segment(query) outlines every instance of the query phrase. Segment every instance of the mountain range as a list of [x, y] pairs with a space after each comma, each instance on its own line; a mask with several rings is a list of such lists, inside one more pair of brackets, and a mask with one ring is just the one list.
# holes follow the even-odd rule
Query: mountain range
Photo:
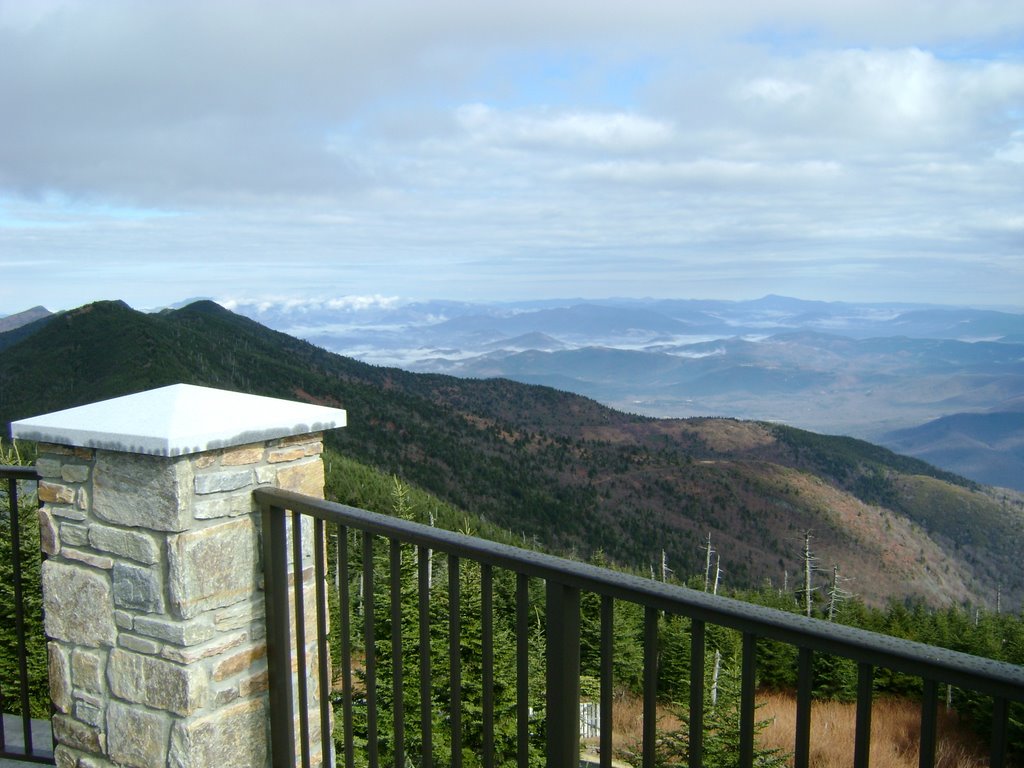
[[[1024, 410], [1024, 314], [959, 307], [807, 301], [776, 296], [750, 301], [643, 300], [633, 299], [576, 300], [492, 304], [440, 302], [401, 304], [384, 300], [364, 302], [235, 304], [235, 311], [331, 350], [366, 361], [464, 377], [502, 377], [580, 393], [620, 410], [657, 417], [723, 416], [777, 422], [816, 431], [868, 439], [985, 483], [1024, 490], [1024, 461], [1013, 446], [1024, 440], [1016, 415]], [[975, 426], [1000, 421], [1012, 435], [994, 442]], [[937, 445], [935, 420], [967, 415]]]
[[175, 309], [143, 314], [120, 302], [102, 302], [42, 318], [0, 335], [0, 418], [3, 422], [171, 383], [183, 382], [342, 406], [349, 411], [349, 426], [328, 436], [331, 447], [362, 463], [395, 474], [527, 542], [583, 558], [599, 550], [624, 567], [645, 571], [664, 556], [678, 575], [703, 572], [702, 546], [709, 533], [731, 586], [782, 585], [799, 571], [804, 537], [809, 531], [818, 561], [828, 573], [837, 564], [853, 590], [871, 603], [897, 599], [993, 604], [998, 590], [1007, 606], [1024, 598], [1024, 576], [1018, 563], [1024, 540], [1024, 495], [992, 489], [862, 440], [817, 434], [778, 423], [717, 418], [660, 419], [620, 411], [563, 390], [499, 379], [469, 379], [366, 364], [269, 328], [206, 300]]

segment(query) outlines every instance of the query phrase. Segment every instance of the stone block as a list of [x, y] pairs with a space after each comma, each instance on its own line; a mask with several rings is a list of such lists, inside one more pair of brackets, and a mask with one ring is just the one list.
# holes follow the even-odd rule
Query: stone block
[[40, 546], [43, 553], [50, 557], [58, 556], [60, 549], [60, 543], [58, 532], [57, 523], [48, 507], [40, 507], [37, 512], [40, 526]]
[[170, 646], [164, 647], [160, 654], [166, 659], [183, 664], [192, 664], [205, 658], [216, 656], [240, 645], [246, 641], [247, 637], [244, 632], [238, 632], [225, 636], [218, 636], [209, 642], [202, 645], [185, 647], [181, 648]]
[[324, 467], [320, 459], [306, 461], [298, 465], [283, 467], [278, 470], [277, 477], [277, 486], [283, 489], [319, 498], [323, 498], [324, 488]]
[[172, 731], [167, 765], [173, 768], [205, 768], [212, 765], [218, 768], [248, 768], [265, 765], [267, 759], [268, 729], [268, 714], [263, 700], [250, 700], [231, 705], [205, 717], [201, 717], [185, 723], [176, 723]]
[[94, 449], [91, 448], [63, 445], [41, 442], [39, 445], [39, 454], [44, 455], [49, 454], [59, 456], [70, 456], [81, 459], [90, 460], [94, 457]]
[[301, 433], [280, 438], [277, 444], [283, 446], [300, 444], [304, 445], [322, 442], [323, 432], [313, 432], [311, 433]]
[[271, 464], [294, 461], [305, 457], [306, 455], [303, 446], [291, 446], [293, 447], [281, 448], [270, 451], [267, 455], [267, 461]]
[[86, 724], [101, 728], [103, 727], [104, 714], [101, 704], [94, 701], [76, 698], [74, 705], [74, 714], [76, 719]]
[[277, 476], [277, 467], [273, 466], [260, 466], [256, 468], [256, 476], [258, 484], [263, 485], [274, 484]]
[[169, 577], [169, 589], [172, 608], [182, 618], [191, 618], [204, 611], [229, 605], [251, 596], [256, 591], [257, 548], [254, 524], [247, 518], [241, 518], [199, 530], [186, 532], [170, 538], [168, 543]]
[[117, 648], [111, 652], [107, 667], [109, 688], [118, 698], [182, 715], [190, 715], [202, 705], [207, 689], [204, 671], [196, 667], [187, 667], [168, 661]]
[[93, 524], [89, 529], [89, 543], [95, 549], [113, 554], [145, 564], [150, 565], [157, 563], [160, 558], [160, 547], [154, 537], [143, 532], [112, 527], [100, 524]]
[[210, 451], [197, 454], [192, 456], [192, 464], [194, 469], [205, 469], [214, 466], [217, 462], [219, 458], [219, 453], [215, 451]]
[[78, 759], [77, 768], [121, 768], [107, 759], [91, 756], [87, 756], [83, 755]]
[[167, 642], [174, 643], [181, 646], [188, 646], [205, 642], [214, 636], [215, 630], [211, 623], [205, 617], [184, 621], [180, 621], [153, 616], [139, 616], [134, 618], [133, 627], [136, 632]]
[[113, 700], [108, 706], [107, 717], [107, 734], [110, 756], [117, 764], [134, 768], [149, 768], [153, 766], [162, 766], [166, 765], [172, 719], [166, 714], [129, 706]]
[[40, 480], [38, 487], [38, 498], [40, 502], [60, 504], [73, 504], [75, 499], [75, 489], [67, 485], [47, 480]]
[[221, 457], [221, 466], [234, 466], [255, 464], [262, 460], [264, 452], [264, 448], [263, 443], [259, 444], [245, 445], [233, 448], [225, 449]]
[[213, 695], [211, 705], [215, 708], [219, 708], [239, 699], [240, 695], [237, 687], [233, 685], [218, 689]]
[[70, 712], [72, 701], [71, 693], [72, 689], [72, 681], [70, 667], [67, 654], [58, 643], [50, 641], [47, 645], [48, 657], [48, 671], [50, 695], [55, 708], [62, 713]]
[[198, 520], [212, 519], [228, 517], [236, 517], [251, 514], [254, 509], [254, 505], [251, 493], [246, 488], [246, 492], [226, 495], [212, 496], [208, 498], [197, 498], [193, 505], [193, 515]]
[[132, 630], [134, 623], [132, 613], [123, 610], [115, 609], [114, 612], [114, 621], [117, 627], [121, 629]]
[[262, 595], [253, 600], [241, 602], [216, 611], [213, 616], [214, 626], [221, 631], [240, 629], [256, 623], [263, 625], [265, 616], [265, 599]]
[[61, 479], [67, 483], [82, 483], [88, 480], [90, 470], [89, 466], [81, 464], [64, 464], [61, 468], [60, 473]]
[[72, 651], [71, 658], [71, 666], [72, 680], [76, 689], [99, 695], [105, 691], [104, 678], [104, 673], [106, 661], [106, 653], [100, 651], [77, 648]]
[[191, 516], [188, 509], [193, 480], [192, 466], [187, 459], [170, 459], [162, 457], [101, 451], [97, 453], [93, 477], [93, 510], [100, 519], [115, 524], [165, 531], [183, 531], [189, 526]]
[[105, 752], [105, 737], [100, 728], [79, 721], [67, 714], [57, 713], [52, 719], [54, 735], [59, 743], [73, 749], [100, 755]]
[[163, 613], [164, 609], [163, 593], [159, 569], [152, 567], [145, 567], [119, 561], [114, 564], [112, 571], [112, 586], [114, 603], [116, 607], [151, 613]]
[[129, 650], [148, 655], [155, 655], [159, 653], [162, 647], [160, 643], [149, 638], [122, 632], [118, 638], [118, 645]]
[[83, 550], [75, 549], [68, 546], [62, 546], [61, 554], [65, 559], [74, 560], [99, 569], [106, 570], [110, 570], [113, 566], [113, 561], [110, 557]]
[[36, 471], [39, 476], [45, 479], [61, 477], [61, 470], [62, 462], [55, 458], [40, 456], [37, 460], [35, 466]]
[[267, 692], [269, 688], [268, 671], [265, 668], [239, 680], [238, 685], [239, 695], [244, 698], [254, 695]]
[[68, 519], [78, 521], [84, 521], [88, 516], [86, 511], [81, 508], [63, 505], [53, 506], [55, 505], [47, 505], [47, 508], [54, 517], [64, 519]]
[[196, 495], [201, 495], [238, 490], [253, 484], [254, 475], [251, 469], [213, 471], [196, 474], [194, 482]]
[[211, 676], [214, 681], [221, 682], [247, 670], [258, 660], [265, 658], [266, 654], [266, 644], [261, 642], [241, 649], [217, 661], [213, 666]]
[[55, 747], [54, 754], [54, 760], [57, 768], [80, 768], [78, 756], [74, 751], [63, 745], [59, 744]]
[[46, 634], [52, 638], [90, 647], [112, 646], [116, 640], [117, 630], [113, 618], [114, 607], [110, 583], [107, 577], [91, 569], [47, 559], [42, 565], [42, 580], [43, 600]]
[[88, 546], [88, 525], [76, 522], [65, 522], [60, 525], [60, 539], [63, 546], [77, 547]]

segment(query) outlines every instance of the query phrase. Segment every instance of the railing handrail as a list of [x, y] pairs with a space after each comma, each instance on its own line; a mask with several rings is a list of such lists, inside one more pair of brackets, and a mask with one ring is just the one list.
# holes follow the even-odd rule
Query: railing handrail
[[275, 488], [265, 487], [254, 490], [255, 501], [272, 507], [286, 509], [330, 522], [354, 526], [371, 533], [436, 550], [587, 591], [629, 601], [649, 607], [815, 651], [821, 651], [930, 680], [979, 691], [1005, 700], [1024, 701], [1024, 667], [796, 614], [644, 578], [580, 562], [449, 531]]
[[4, 465], [0, 465], [0, 479], [6, 479], [11, 478], [19, 480], [39, 480], [40, 478], [36, 470], [35, 466]]

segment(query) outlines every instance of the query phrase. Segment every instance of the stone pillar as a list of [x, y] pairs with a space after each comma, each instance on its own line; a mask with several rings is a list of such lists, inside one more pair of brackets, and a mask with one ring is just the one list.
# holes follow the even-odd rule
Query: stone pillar
[[[264, 606], [259, 540], [260, 518], [253, 505], [252, 490], [259, 485], [272, 485], [323, 498], [322, 430], [345, 425], [344, 410], [180, 385], [13, 423], [14, 437], [40, 441], [40, 521], [45, 554], [42, 583], [58, 766], [84, 768], [105, 766], [225, 768], [270, 765]], [[312, 712], [311, 726], [320, 722]]]

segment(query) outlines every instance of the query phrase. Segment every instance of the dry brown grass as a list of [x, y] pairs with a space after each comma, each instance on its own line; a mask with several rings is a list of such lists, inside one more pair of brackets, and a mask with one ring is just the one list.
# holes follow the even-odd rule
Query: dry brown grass
[[[870, 761], [872, 768], [915, 768], [919, 763], [920, 709], [917, 703], [899, 699], [881, 699], [874, 702], [872, 713], [872, 735]], [[846, 768], [852, 762], [855, 728], [855, 705], [833, 702], [815, 702], [812, 707], [810, 764], [818, 768]], [[988, 762], [985, 748], [954, 713], [939, 712], [939, 736], [936, 748], [936, 767], [941, 768], [979, 768]], [[760, 735], [760, 745], [792, 752], [796, 718], [795, 698], [788, 694], [771, 693], [759, 696], [759, 718], [770, 723]]]
[[[872, 717], [872, 736], [870, 762], [872, 768], [916, 768], [919, 763], [920, 710], [918, 704], [905, 700], [881, 699], [874, 702]], [[812, 707], [811, 749], [810, 765], [816, 768], [847, 768], [852, 762], [855, 727], [855, 705], [834, 702], [815, 702]], [[937, 768], [980, 768], [988, 763], [986, 748], [954, 714], [940, 711], [936, 763]], [[788, 754], [793, 752], [796, 716], [795, 698], [790, 694], [764, 693], [758, 695], [758, 719], [770, 722], [758, 736], [761, 748], [777, 748]], [[639, 744], [642, 734], [642, 703], [637, 697], [616, 697], [613, 713], [613, 743], [616, 754], [622, 754], [622, 749]], [[659, 710], [659, 729], [669, 730], [680, 727], [679, 721], [666, 711]]]

